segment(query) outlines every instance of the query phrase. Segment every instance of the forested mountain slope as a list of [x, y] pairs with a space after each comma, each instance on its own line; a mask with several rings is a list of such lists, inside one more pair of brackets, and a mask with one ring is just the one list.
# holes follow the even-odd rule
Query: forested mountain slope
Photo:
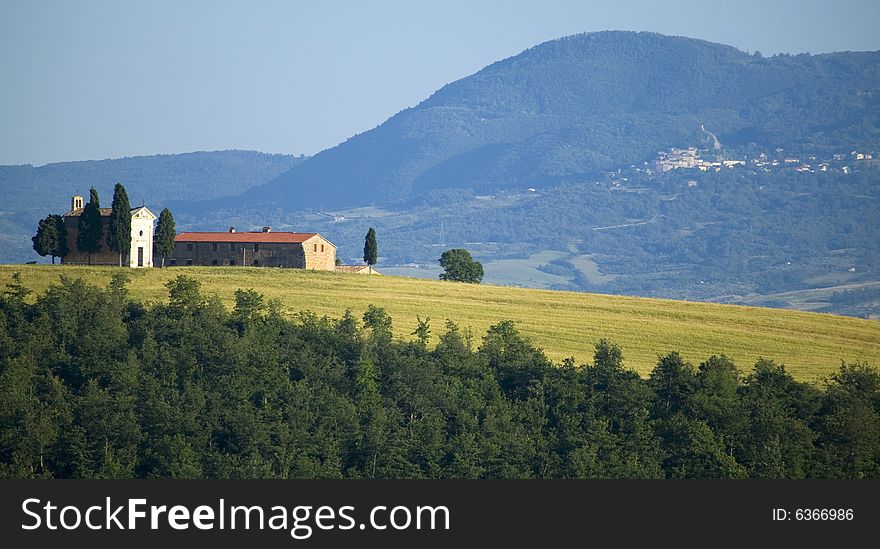
[[857, 146], [877, 149], [880, 138], [880, 52], [765, 57], [747, 54], [732, 47], [686, 38], [634, 32], [600, 32], [573, 36], [544, 43], [444, 87], [414, 108], [403, 110], [378, 127], [319, 154], [266, 184], [249, 190], [240, 198], [245, 203], [269, 202], [294, 209], [393, 203], [432, 188], [467, 188], [481, 193], [499, 189], [549, 186], [601, 170], [608, 170], [653, 157], [659, 149], [691, 145], [708, 138], [701, 126], [728, 146], [754, 145], [825, 152]]

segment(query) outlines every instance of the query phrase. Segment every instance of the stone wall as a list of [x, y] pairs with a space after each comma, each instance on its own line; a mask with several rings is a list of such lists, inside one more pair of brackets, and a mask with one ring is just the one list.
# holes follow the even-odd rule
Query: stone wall
[[177, 266], [195, 265], [200, 266], [260, 266], [298, 268], [305, 268], [305, 262], [301, 245], [292, 243], [266, 243], [192, 242], [176, 242], [174, 254], [166, 259], [166, 265]]
[[241, 243], [219, 242], [176, 242], [174, 254], [166, 259], [166, 266], [257, 266], [325, 270], [335, 270], [336, 249], [330, 242], [320, 237], [314, 237], [303, 243]]
[[318, 235], [302, 243], [305, 256], [305, 268], [316, 270], [335, 270], [336, 250], [334, 245], [319, 235]]

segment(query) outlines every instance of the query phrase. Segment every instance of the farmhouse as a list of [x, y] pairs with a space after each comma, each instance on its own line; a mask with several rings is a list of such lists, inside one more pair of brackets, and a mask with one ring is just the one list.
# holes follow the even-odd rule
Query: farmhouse
[[[82, 196], [73, 196], [71, 202], [71, 209], [63, 216], [68, 235], [67, 240], [68, 253], [61, 258], [61, 263], [66, 264], [119, 265], [119, 255], [110, 249], [107, 243], [106, 237], [109, 228], [111, 208], [100, 208], [101, 222], [103, 233], [101, 251], [90, 254], [79, 251], [76, 244], [78, 232], [79, 216], [83, 213], [85, 204]], [[131, 209], [131, 246], [127, 256], [128, 265], [133, 268], [153, 266], [153, 223], [157, 217], [145, 206]]]
[[336, 246], [318, 233], [272, 232], [270, 227], [263, 227], [262, 231], [250, 232], [237, 232], [233, 226], [226, 232], [184, 232], [176, 236], [174, 254], [168, 258], [166, 264], [170, 266], [255, 266], [280, 267], [319, 270], [334, 270], [336, 262]]

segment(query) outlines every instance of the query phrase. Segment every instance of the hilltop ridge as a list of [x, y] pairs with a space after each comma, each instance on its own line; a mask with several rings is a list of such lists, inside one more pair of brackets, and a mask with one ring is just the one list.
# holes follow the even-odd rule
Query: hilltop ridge
[[[880, 86], [880, 52], [762, 57], [701, 40], [641, 32], [608, 31], [571, 36], [542, 43], [441, 88], [416, 106], [402, 111], [376, 128], [353, 137], [264, 184], [245, 191], [236, 201], [245, 205], [272, 199], [286, 208], [341, 207], [397, 202], [430, 189], [456, 187], [479, 191], [513, 187], [537, 187], [553, 185], [570, 178], [639, 161], [659, 150], [693, 141], [704, 125], [730, 146], [753, 142], [775, 148], [811, 143], [818, 147], [852, 146], [880, 148], [875, 130], [880, 120], [879, 97], [867, 92]], [[301, 192], [307, 187], [320, 187], [323, 192], [312, 197]], [[846, 136], [846, 144], [838, 141], [837, 134]]]

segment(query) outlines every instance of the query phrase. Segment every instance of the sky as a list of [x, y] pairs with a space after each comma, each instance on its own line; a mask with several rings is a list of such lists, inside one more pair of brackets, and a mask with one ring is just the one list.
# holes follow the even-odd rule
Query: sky
[[398, 111], [414, 106], [444, 85], [544, 41], [568, 35], [599, 30], [645, 30], [729, 44], [748, 52], [785, 53], [880, 50], [880, 3], [875, 0], [796, 1], [710, 0], [675, 2], [622, 0], [595, 2], [581, 0], [499, 1], [462, 0], [423, 1], [198, 1], [0, 0], [0, 164], [33, 164], [209, 150], [242, 149], [291, 154], [314, 154], [378, 125]]

